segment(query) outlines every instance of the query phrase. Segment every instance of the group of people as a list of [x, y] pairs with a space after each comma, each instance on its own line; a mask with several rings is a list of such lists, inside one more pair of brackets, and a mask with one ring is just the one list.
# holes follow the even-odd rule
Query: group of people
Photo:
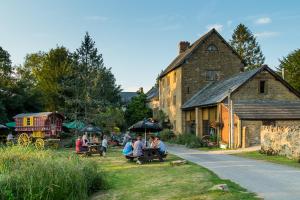
[[88, 151], [88, 145], [92, 143], [92, 144], [96, 144], [100, 145], [101, 151], [102, 151], [102, 155], [105, 156], [108, 148], [108, 142], [107, 137], [108, 136], [104, 135], [102, 141], [101, 139], [101, 143], [96, 135], [93, 135], [89, 140], [87, 134], [82, 135], [84, 136], [78, 136], [77, 140], [76, 141], [76, 152], [79, 152]]
[[[163, 161], [162, 156], [166, 154], [167, 152], [166, 146], [163, 141], [161, 141], [159, 136], [151, 136], [149, 142], [144, 140], [143, 141], [141, 136], [137, 136], [137, 138], [135, 139], [129, 139], [125, 145], [123, 149], [123, 154], [127, 157], [141, 157], [143, 154], [143, 148], [144, 150], [147, 146], [148, 148], [150, 143], [150, 148], [155, 149], [157, 149], [158, 155], [160, 161]], [[140, 162], [139, 160], [136, 162]]]

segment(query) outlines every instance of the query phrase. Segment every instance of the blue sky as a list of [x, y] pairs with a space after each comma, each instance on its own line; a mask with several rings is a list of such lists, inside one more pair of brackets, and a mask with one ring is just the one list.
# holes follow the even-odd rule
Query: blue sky
[[256, 35], [266, 59], [266, 64], [274, 68], [279, 64], [278, 60], [292, 51], [300, 47], [300, 1], [292, 0], [288, 1], [272, 0], [242, 0], [238, 1], [230, 0], [215, 0], [211, 1], [191, 0], [182, 1], [178, 0], [102, 0], [29, 0], [25, 1], [21, 0], [0, 0], [0, 16], [1, 20], [0, 29], [0, 46], [9, 51], [14, 64], [23, 64], [26, 54], [41, 51], [46, 51], [59, 45], [63, 45], [72, 51], [79, 47], [85, 32], [88, 31], [95, 41], [98, 49], [103, 55], [104, 61], [107, 67], [111, 67], [119, 85], [120, 83], [125, 91], [135, 91], [140, 87], [144, 87], [147, 91], [154, 83], [157, 76], [171, 61], [178, 53], [178, 43], [182, 40], [193, 42], [214, 26], [225, 39], [229, 40], [236, 25], [243, 22]]

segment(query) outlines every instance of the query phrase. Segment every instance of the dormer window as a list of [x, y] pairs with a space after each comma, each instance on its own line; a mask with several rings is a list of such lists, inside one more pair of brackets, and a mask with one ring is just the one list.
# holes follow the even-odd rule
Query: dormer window
[[218, 48], [213, 44], [211, 44], [207, 47], [207, 51], [210, 52], [214, 52], [218, 51]]

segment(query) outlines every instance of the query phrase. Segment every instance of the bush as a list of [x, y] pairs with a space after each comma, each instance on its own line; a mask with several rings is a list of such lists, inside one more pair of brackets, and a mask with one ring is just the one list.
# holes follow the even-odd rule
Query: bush
[[103, 173], [98, 171], [97, 165], [94, 161], [80, 158], [76, 155], [59, 151], [50, 150], [40, 151], [31, 148], [11, 147], [0, 149], [0, 199], [12, 199], [16, 200], [21, 199], [27, 199], [31, 200], [40, 199], [53, 199], [57, 200], [68, 199], [88, 199], [88, 196], [97, 190], [106, 188]]
[[165, 129], [159, 133], [159, 137], [160, 135], [161, 140], [166, 141], [168, 141], [174, 138], [175, 136], [175, 135], [171, 130]]
[[169, 141], [173, 143], [185, 145], [186, 147], [193, 148], [198, 148], [203, 146], [203, 144], [200, 138], [192, 134], [185, 133], [187, 134], [182, 134], [178, 135]]

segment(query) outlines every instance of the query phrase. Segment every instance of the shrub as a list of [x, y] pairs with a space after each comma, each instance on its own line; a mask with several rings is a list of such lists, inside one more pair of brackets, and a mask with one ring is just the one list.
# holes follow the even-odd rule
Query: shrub
[[175, 136], [175, 135], [171, 130], [165, 129], [159, 133], [159, 135], [161, 138], [161, 140], [166, 141], [168, 141], [174, 138]]
[[194, 135], [194, 134], [184, 133], [186, 134], [182, 134], [178, 135], [172, 139], [171, 138], [170, 142], [178, 144], [181, 144], [186, 146], [190, 148], [198, 148], [203, 146], [203, 144], [200, 138]]
[[105, 180], [102, 172], [99, 172], [97, 165], [94, 161], [80, 158], [76, 155], [59, 151], [50, 150], [40, 151], [31, 148], [10, 147], [0, 149], [0, 199], [12, 199], [16, 200], [21, 199], [27, 199], [31, 200], [40, 199], [53, 199], [57, 200], [64, 199], [87, 199], [89, 195], [97, 190], [105, 188]]

